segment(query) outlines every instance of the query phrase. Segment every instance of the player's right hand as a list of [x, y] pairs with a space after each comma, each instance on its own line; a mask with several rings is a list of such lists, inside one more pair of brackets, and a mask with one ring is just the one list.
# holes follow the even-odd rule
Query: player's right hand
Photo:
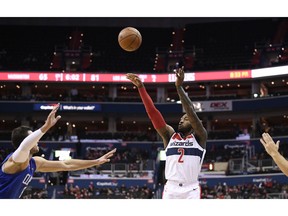
[[49, 114], [46, 120], [44, 125], [43, 125], [41, 129], [42, 129], [42, 133], [43, 131], [44, 133], [48, 131], [52, 126], [54, 126], [61, 117], [60, 115], [56, 116], [55, 116], [57, 111], [58, 111], [60, 105], [59, 103], [55, 106], [54, 106], [52, 110]]
[[127, 73], [126, 76], [126, 78], [130, 80], [135, 86], [139, 88], [144, 86], [143, 82], [141, 80], [138, 75], [131, 73]]

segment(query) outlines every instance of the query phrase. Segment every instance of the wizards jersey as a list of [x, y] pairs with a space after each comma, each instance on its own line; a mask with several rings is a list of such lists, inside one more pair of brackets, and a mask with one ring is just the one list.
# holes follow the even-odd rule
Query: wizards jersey
[[32, 179], [34, 173], [36, 169], [36, 164], [34, 159], [32, 158], [30, 159], [28, 167], [24, 170], [18, 173], [12, 174], [8, 174], [3, 172], [2, 169], [3, 164], [7, 161], [12, 154], [11, 152], [0, 165], [0, 199], [15, 199], [20, 198], [22, 194]]
[[199, 145], [193, 134], [188, 135], [186, 138], [182, 138], [181, 133], [174, 133], [170, 139], [168, 144], [165, 150], [166, 152], [165, 176], [167, 180], [170, 180], [185, 183], [198, 183], [198, 178], [206, 151], [206, 150]]

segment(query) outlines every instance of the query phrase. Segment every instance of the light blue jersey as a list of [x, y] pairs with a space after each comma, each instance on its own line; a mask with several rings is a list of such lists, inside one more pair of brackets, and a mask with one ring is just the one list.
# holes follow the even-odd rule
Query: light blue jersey
[[18, 173], [14, 174], [8, 174], [3, 172], [2, 169], [3, 164], [7, 161], [12, 154], [11, 152], [0, 165], [0, 199], [16, 199], [20, 198], [22, 194], [32, 179], [33, 176], [36, 169], [36, 164], [34, 159], [32, 158], [30, 159], [28, 167], [24, 170]]

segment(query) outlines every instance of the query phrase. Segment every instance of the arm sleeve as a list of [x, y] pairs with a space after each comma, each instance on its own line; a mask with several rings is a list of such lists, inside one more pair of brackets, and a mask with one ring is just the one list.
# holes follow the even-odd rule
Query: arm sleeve
[[159, 111], [155, 106], [151, 98], [148, 94], [144, 86], [140, 88], [138, 88], [139, 93], [145, 107], [147, 113], [155, 129], [157, 129], [162, 128], [166, 126], [166, 123], [162, 115]]
[[30, 150], [34, 147], [44, 134], [41, 130], [40, 128], [32, 133], [23, 140], [20, 145], [13, 154], [12, 156], [12, 160], [17, 163], [21, 163], [25, 162], [28, 158], [30, 153]]

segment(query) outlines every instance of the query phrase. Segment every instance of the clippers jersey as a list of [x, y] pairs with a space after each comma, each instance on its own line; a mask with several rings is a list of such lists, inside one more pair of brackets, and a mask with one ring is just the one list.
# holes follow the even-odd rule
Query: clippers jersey
[[22, 194], [32, 179], [34, 173], [36, 169], [36, 164], [34, 159], [32, 158], [30, 159], [28, 167], [24, 170], [18, 173], [12, 174], [8, 174], [3, 172], [2, 169], [3, 164], [7, 161], [12, 154], [11, 152], [0, 165], [0, 199], [15, 199], [20, 198]]
[[185, 183], [198, 183], [198, 176], [201, 170], [201, 168], [206, 151], [206, 150], [199, 145], [193, 134], [188, 135], [186, 138], [182, 138], [181, 134], [175, 132], [170, 139], [168, 144], [165, 150], [166, 152], [165, 175], [166, 179], [168, 180]]

